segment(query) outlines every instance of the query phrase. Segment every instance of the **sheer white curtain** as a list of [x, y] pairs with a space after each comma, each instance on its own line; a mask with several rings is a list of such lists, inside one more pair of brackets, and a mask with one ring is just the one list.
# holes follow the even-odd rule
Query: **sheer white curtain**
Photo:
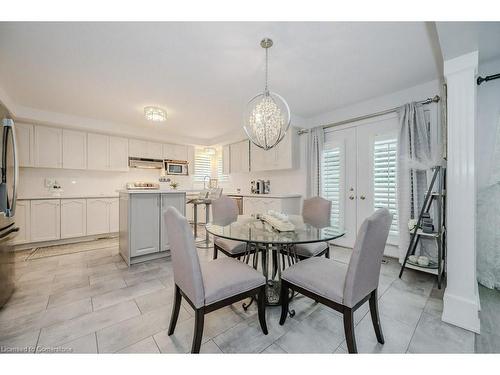
[[[425, 194], [428, 188], [427, 172], [433, 167], [441, 164], [441, 151], [439, 146], [432, 148], [431, 133], [425, 117], [423, 106], [413, 102], [401, 107], [398, 111], [400, 126], [398, 138], [398, 205], [400, 253], [401, 258], [405, 256], [410, 240], [410, 235], [407, 222], [412, 218], [417, 219], [424, 200]], [[435, 261], [437, 257], [436, 247], [421, 240], [422, 244], [417, 250], [418, 255], [426, 255]]]
[[307, 196], [308, 198], [320, 195], [322, 183], [321, 176], [321, 166], [323, 154], [324, 136], [324, 131], [322, 127], [317, 127], [310, 130], [308, 134], [307, 145]]
[[490, 178], [490, 185], [482, 189], [478, 192], [477, 211], [477, 273], [478, 281], [483, 285], [491, 289], [495, 288], [500, 289], [500, 122], [498, 120], [495, 151]]

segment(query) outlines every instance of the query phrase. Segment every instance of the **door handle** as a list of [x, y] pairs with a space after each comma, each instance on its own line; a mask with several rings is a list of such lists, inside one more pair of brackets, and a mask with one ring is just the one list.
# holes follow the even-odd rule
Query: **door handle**
[[361, 200], [365, 200], [367, 198], [363, 195], [361, 195], [360, 198]]

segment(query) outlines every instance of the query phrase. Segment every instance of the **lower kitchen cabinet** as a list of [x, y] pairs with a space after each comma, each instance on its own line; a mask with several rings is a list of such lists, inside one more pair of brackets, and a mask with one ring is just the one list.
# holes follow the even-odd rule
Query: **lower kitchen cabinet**
[[117, 232], [118, 230], [118, 215], [117, 211], [118, 207], [118, 198], [94, 198], [92, 199], [87, 199], [87, 235], [93, 235]]
[[[166, 228], [165, 217], [165, 213], [168, 208], [172, 206], [177, 208], [181, 208], [180, 213], [185, 216], [185, 207], [186, 209], [185, 200], [185, 196], [182, 194], [162, 194], [161, 197], [160, 227], [161, 229]], [[160, 230], [161, 234], [160, 241], [160, 251], [169, 251], [170, 247], [166, 230]]]
[[35, 200], [31, 201], [30, 218], [31, 242], [56, 240], [60, 238], [60, 200], [49, 199], [47, 200]]
[[160, 194], [138, 194], [131, 197], [130, 202], [130, 214], [129, 218], [130, 234], [130, 256], [132, 257], [159, 252], [160, 224], [159, 218], [160, 214]]
[[164, 218], [164, 214], [169, 207], [173, 206], [183, 214], [185, 213], [185, 193], [165, 193], [165, 194], [150, 192], [141, 193], [125, 192], [120, 193], [119, 206], [120, 211], [119, 218], [119, 242], [120, 253], [128, 265], [135, 263], [168, 255], [169, 245]]
[[19, 228], [19, 231], [15, 237], [14, 244], [21, 244], [30, 242], [30, 237], [31, 233], [30, 228], [30, 200], [18, 200], [16, 203], [16, 207], [15, 216], [16, 224]]
[[119, 231], [119, 199], [117, 198], [110, 198], [109, 200], [108, 198], [109, 204], [109, 216], [110, 221], [109, 226], [109, 232], [114, 233]]
[[81, 237], [87, 235], [86, 225], [87, 227], [87, 220], [86, 199], [62, 199], [60, 204], [61, 210], [61, 238], [66, 238]]

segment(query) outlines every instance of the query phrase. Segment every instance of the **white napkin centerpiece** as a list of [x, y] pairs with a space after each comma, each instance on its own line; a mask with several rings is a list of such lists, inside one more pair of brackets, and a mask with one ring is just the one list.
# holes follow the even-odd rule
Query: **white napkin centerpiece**
[[273, 210], [269, 210], [266, 214], [261, 215], [261, 219], [271, 225], [275, 229], [281, 232], [291, 231], [295, 231], [295, 225], [289, 220], [288, 215]]

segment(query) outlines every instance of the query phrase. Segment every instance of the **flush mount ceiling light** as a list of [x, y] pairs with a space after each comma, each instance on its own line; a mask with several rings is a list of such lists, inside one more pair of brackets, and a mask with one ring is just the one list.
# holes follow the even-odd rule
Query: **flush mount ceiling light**
[[290, 110], [286, 101], [279, 94], [272, 92], [268, 89], [268, 50], [273, 45], [273, 41], [268, 38], [264, 38], [260, 43], [261, 47], [265, 49], [265, 87], [263, 92], [257, 95], [248, 102], [244, 118], [244, 129], [249, 139], [257, 146], [265, 150], [271, 149], [279, 143], [284, 137], [290, 126]]
[[145, 107], [144, 108], [144, 114], [146, 119], [150, 121], [157, 122], [161, 122], [166, 121], [167, 117], [167, 112], [163, 109], [159, 107], [151, 106], [147, 106]]

